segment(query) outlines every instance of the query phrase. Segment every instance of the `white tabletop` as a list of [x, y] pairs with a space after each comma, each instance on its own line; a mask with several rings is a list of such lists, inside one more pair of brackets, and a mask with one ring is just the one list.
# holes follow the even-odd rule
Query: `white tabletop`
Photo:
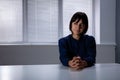
[[120, 80], [120, 64], [116, 64], [115, 63], [111, 64], [97, 64], [94, 66], [87, 68], [86, 68], [82, 70], [74, 71], [76, 70], [71, 70], [70, 68], [62, 66], [63, 65], [56, 64], [40, 65], [18, 65], [0, 66], [0, 80]]

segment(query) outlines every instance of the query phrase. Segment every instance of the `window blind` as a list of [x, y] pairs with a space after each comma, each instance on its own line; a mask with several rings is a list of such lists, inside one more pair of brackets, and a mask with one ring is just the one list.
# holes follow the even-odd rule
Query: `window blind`
[[23, 38], [22, 37], [23, 33], [22, 35], [22, 0], [0, 0], [0, 42], [4, 43], [11, 42], [21, 42]]
[[28, 4], [27, 7], [28, 11], [27, 14], [28, 20], [27, 18], [28, 23], [27, 21], [28, 28], [27, 26], [28, 30], [28, 42], [36, 42], [45, 43], [49, 42], [47, 43], [52, 42], [50, 43], [55, 42], [58, 40], [58, 1], [56, 0], [28, 0], [27, 3]]

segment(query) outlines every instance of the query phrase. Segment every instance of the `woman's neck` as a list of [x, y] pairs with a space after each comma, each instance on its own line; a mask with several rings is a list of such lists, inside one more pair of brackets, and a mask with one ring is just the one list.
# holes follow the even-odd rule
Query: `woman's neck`
[[72, 35], [72, 36], [74, 39], [79, 40], [80, 39], [80, 35]]

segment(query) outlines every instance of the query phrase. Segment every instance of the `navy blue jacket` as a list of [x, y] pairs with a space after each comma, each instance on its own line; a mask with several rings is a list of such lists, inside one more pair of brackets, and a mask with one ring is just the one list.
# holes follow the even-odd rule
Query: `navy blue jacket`
[[67, 35], [69, 36], [60, 39], [59, 42], [59, 47], [60, 59], [61, 63], [65, 66], [68, 66], [68, 61], [70, 60], [75, 56], [79, 56], [82, 57], [80, 58], [84, 60], [88, 63], [88, 67], [89, 66], [95, 65], [94, 64], [96, 60], [96, 45], [94, 37], [86, 35], [81, 36], [79, 40], [74, 39], [72, 36], [73, 35]]

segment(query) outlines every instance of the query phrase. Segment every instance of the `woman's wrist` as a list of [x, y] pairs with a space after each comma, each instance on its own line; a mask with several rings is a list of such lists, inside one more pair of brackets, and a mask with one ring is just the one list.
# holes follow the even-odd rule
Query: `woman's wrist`
[[87, 61], [83, 60], [82, 63], [84, 67], [87, 67], [88, 65]]

